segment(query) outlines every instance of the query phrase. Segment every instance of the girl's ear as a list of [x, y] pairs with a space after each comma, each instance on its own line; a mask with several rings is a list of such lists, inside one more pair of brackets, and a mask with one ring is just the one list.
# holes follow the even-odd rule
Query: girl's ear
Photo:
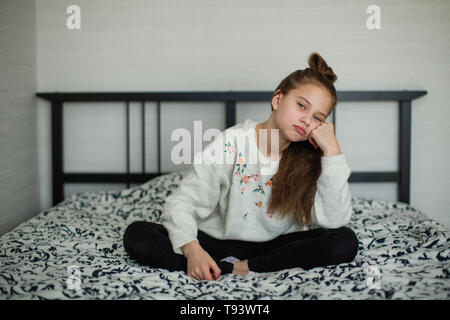
[[274, 96], [273, 95], [272, 102], [272, 107], [274, 111], [278, 109], [279, 101], [280, 103], [281, 92], [278, 90]]

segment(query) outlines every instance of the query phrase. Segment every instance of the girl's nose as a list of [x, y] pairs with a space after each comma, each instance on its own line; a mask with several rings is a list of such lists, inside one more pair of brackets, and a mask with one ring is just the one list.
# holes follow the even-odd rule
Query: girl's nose
[[304, 123], [309, 126], [311, 122], [311, 117], [305, 116], [300, 120], [300, 121]]

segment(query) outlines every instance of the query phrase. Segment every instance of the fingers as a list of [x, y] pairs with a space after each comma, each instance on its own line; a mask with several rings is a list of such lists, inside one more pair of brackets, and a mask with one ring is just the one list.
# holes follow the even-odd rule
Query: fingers
[[214, 280], [216, 280], [220, 277], [221, 271], [221, 270], [217, 265], [215, 262], [212, 267], [213, 277]]
[[192, 272], [188, 274], [189, 276], [197, 280], [201, 280], [201, 277], [196, 272], [192, 271]]
[[204, 268], [206, 269], [198, 269], [197, 271], [193, 271], [190, 273], [188, 273], [188, 276], [200, 281], [203, 280], [213, 280], [212, 276], [209, 270], [209, 269]]
[[221, 269], [216, 265], [212, 265], [201, 268], [188, 274], [188, 276], [200, 281], [203, 280], [207, 280], [211, 281], [212, 280], [216, 280], [220, 277], [221, 271]]
[[221, 271], [221, 270], [217, 265], [215, 261], [211, 258], [208, 264], [203, 267], [202, 268], [202, 276], [203, 274], [202, 280], [207, 280], [211, 281], [212, 280], [216, 280], [219, 278]]
[[207, 267], [203, 267], [201, 271], [202, 273], [202, 280], [213, 280], [211, 274], [209, 266], [205, 266]]
[[195, 257], [188, 260], [187, 272], [189, 276], [197, 280], [217, 280], [221, 274], [221, 270], [218, 266], [216, 262], [208, 255], [203, 254], [199, 257]]
[[193, 278], [197, 280], [202, 280], [202, 273], [200, 269], [200, 268], [193, 269], [188, 268], [188, 276]]

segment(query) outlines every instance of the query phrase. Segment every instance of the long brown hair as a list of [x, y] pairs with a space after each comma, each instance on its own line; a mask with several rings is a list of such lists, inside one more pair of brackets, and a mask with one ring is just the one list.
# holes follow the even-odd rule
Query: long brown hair
[[[292, 214], [296, 223], [301, 226], [308, 225], [311, 223], [311, 212], [314, 202], [314, 198], [317, 186], [317, 182], [322, 170], [321, 163], [321, 159], [323, 152], [320, 148], [315, 149], [308, 140], [297, 142], [291, 142], [289, 146], [284, 150], [280, 160], [278, 172], [272, 178], [272, 192], [269, 207], [269, 211], [277, 211], [283, 217], [289, 214]], [[332, 102], [330, 113], [335, 107], [337, 100], [336, 91], [333, 83], [338, 79], [332, 69], [319, 54], [314, 52], [310, 54], [308, 60], [309, 68], [302, 70], [296, 70], [283, 79], [273, 93], [272, 98], [277, 94], [281, 93], [286, 96], [290, 90], [297, 88], [304, 84], [313, 84], [321, 87], [327, 90], [331, 96]]]

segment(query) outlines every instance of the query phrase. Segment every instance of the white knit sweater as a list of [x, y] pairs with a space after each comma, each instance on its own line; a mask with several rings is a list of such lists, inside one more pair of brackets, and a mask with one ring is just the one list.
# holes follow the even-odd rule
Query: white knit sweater
[[[182, 179], [178, 188], [167, 198], [161, 218], [161, 223], [167, 230], [175, 253], [183, 254], [181, 247], [192, 240], [197, 240], [197, 231], [200, 230], [217, 239], [229, 239], [261, 242], [271, 240], [283, 234], [307, 230], [307, 227], [300, 228], [289, 215], [282, 219], [278, 217], [276, 212], [268, 212], [271, 189], [272, 176], [276, 173], [281, 159], [270, 160], [261, 154], [256, 144], [255, 121], [249, 119], [225, 130], [201, 152], [197, 153], [188, 174]], [[321, 158], [322, 172], [318, 180], [312, 213], [313, 226], [328, 228], [337, 228], [349, 223], [352, 214], [351, 197], [348, 182], [351, 170], [343, 153]]]

